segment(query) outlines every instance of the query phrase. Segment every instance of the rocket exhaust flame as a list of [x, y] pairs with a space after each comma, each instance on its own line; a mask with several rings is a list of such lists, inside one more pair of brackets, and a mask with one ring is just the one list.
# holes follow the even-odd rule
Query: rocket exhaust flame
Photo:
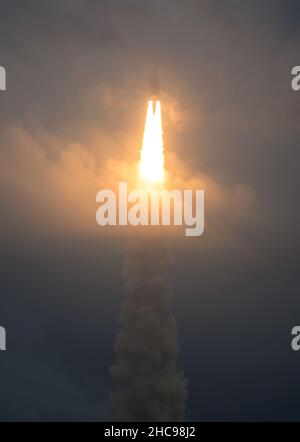
[[153, 102], [149, 100], [145, 127], [139, 167], [139, 175], [141, 180], [146, 183], [151, 184], [160, 183], [161, 185], [164, 181], [164, 158], [163, 139], [162, 122], [160, 101], [156, 101], [155, 106], [155, 110], [153, 110]]

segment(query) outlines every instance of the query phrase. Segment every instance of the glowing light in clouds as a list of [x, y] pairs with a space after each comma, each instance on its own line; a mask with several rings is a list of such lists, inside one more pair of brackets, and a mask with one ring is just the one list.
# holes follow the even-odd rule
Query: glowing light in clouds
[[162, 125], [161, 106], [159, 101], [156, 102], [155, 111], [153, 108], [153, 102], [149, 100], [145, 127], [141, 152], [141, 156], [139, 166], [139, 171], [140, 179], [146, 183], [152, 184], [164, 182], [164, 160], [163, 137]]

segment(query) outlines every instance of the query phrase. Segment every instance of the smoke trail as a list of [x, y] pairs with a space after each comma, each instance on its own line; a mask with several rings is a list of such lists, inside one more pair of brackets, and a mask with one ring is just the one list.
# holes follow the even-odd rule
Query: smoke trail
[[127, 251], [123, 270], [124, 292], [124, 298], [121, 315], [121, 328], [116, 343], [116, 364], [110, 369], [115, 384], [116, 390], [112, 397], [113, 418], [117, 421], [182, 421], [184, 416], [187, 383], [182, 373], [177, 372], [177, 363], [178, 347], [176, 322], [172, 312], [172, 293], [170, 285], [170, 272], [172, 265], [172, 258], [163, 245], [149, 240], [129, 247]]

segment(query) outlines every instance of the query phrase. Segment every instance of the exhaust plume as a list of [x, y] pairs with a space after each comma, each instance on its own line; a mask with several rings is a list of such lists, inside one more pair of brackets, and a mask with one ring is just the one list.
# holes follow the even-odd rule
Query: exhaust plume
[[140, 179], [145, 183], [164, 183], [164, 158], [163, 135], [162, 124], [161, 105], [159, 101], [156, 101], [155, 106], [155, 110], [153, 110], [153, 102], [149, 100], [142, 146], [140, 154], [141, 156], [139, 166]]
[[150, 239], [141, 243], [136, 241], [128, 248], [123, 268], [124, 297], [121, 314], [121, 330], [118, 335], [115, 348], [116, 354], [116, 362], [111, 371], [116, 390], [112, 397], [113, 420], [118, 421], [182, 421], [184, 416], [187, 382], [182, 374], [177, 369], [178, 343], [176, 322], [172, 312], [172, 291], [170, 285], [170, 275], [173, 259], [161, 242]]

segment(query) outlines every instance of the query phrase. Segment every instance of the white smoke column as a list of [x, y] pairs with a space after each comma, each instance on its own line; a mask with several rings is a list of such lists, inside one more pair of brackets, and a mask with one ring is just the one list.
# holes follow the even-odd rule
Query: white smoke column
[[170, 273], [173, 260], [161, 242], [149, 239], [142, 242], [136, 242], [128, 248], [123, 270], [124, 292], [124, 298], [121, 315], [121, 328], [116, 343], [116, 362], [111, 371], [116, 390], [112, 397], [113, 419], [117, 421], [182, 421], [184, 416], [187, 383], [182, 373], [178, 372], [177, 367], [178, 346], [176, 322], [172, 312], [172, 292], [170, 284]]

